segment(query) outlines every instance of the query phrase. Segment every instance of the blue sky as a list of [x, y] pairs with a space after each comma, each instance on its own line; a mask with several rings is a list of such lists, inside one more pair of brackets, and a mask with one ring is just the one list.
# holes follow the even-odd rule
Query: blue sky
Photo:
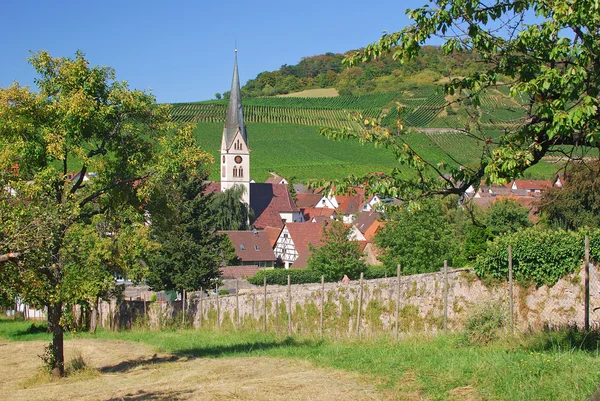
[[234, 45], [237, 41], [241, 82], [254, 78], [260, 72], [278, 69], [282, 64], [296, 64], [303, 57], [330, 52], [342, 52], [361, 47], [378, 39], [384, 30], [392, 32], [400, 29], [408, 23], [405, 10], [423, 5], [427, 0], [396, 1], [382, 0], [372, 3], [364, 1], [276, 1], [270, 0], [244, 1], [135, 1], [131, 0], [61, 1], [1, 0], [0, 7], [3, 22], [0, 26], [0, 87], [6, 87], [14, 81], [32, 86], [35, 75], [27, 60], [30, 51], [47, 50], [54, 56], [74, 56], [76, 50], [81, 49], [93, 65], [111, 65], [116, 71], [118, 80], [127, 80], [132, 88], [151, 90], [159, 102], [181, 102], [211, 99], [218, 92], [229, 90], [233, 65]]

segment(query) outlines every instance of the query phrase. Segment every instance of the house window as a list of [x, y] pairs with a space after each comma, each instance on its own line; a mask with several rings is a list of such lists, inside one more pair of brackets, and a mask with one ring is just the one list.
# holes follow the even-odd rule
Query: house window
[[283, 238], [287, 239], [288, 238], [288, 234], [283, 234]]
[[222, 159], [222, 163], [225, 163], [225, 157], [223, 154]]
[[263, 268], [266, 267], [266, 264], [263, 260], [262, 262], [258, 262], [258, 266], [259, 268]]
[[243, 173], [243, 167], [242, 168], [240, 165], [239, 170], [238, 176], [240, 177], [243, 177], [244, 176]]
[[238, 170], [237, 166], [234, 166], [233, 169], [233, 177], [237, 177], [238, 175]]

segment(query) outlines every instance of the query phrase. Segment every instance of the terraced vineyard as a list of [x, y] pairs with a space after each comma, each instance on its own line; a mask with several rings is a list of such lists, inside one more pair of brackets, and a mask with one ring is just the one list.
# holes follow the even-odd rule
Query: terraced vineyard
[[[344, 96], [321, 98], [275, 97], [244, 99], [244, 118], [248, 125], [249, 143], [252, 153], [251, 177], [257, 181], [264, 181], [272, 170], [286, 177], [295, 177], [299, 181], [311, 179], [336, 179], [345, 177], [351, 174], [360, 175], [372, 172], [389, 172], [394, 168], [402, 168], [389, 151], [351, 141], [334, 142], [318, 135], [318, 127], [360, 129], [355, 117], [358, 113], [365, 118], [377, 118], [381, 124], [396, 132], [396, 123], [399, 119], [405, 127], [412, 129], [402, 137], [426, 159], [436, 163], [443, 160], [450, 166], [467, 165], [480, 158], [483, 151], [482, 144], [452, 129], [463, 129], [467, 124], [477, 123], [493, 136], [498, 135], [505, 128], [516, 127], [523, 115], [520, 107], [521, 101], [509, 97], [504, 93], [507, 89], [493, 91], [483, 96], [481, 108], [475, 113], [469, 114], [462, 105], [452, 104], [432, 86], [421, 86], [399, 93], [384, 93], [360, 96]], [[174, 104], [172, 114], [174, 121], [196, 123], [195, 132], [201, 146], [210, 151], [217, 157], [228, 104], [227, 100]], [[528, 176], [538, 178], [548, 178], [560, 167], [549, 163], [539, 163]], [[216, 167], [211, 179], [219, 179]]]

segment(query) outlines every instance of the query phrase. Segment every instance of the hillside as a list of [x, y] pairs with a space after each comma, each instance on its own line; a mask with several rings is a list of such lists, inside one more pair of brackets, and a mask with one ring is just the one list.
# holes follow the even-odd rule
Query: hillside
[[[395, 133], [399, 122], [406, 130], [403, 138], [425, 158], [436, 163], [443, 161], [449, 166], [466, 165], [481, 157], [482, 145], [458, 130], [468, 127], [492, 139], [498, 137], [504, 130], [517, 127], [522, 121], [524, 100], [510, 97], [507, 87], [500, 85], [481, 97], [481, 106], [476, 108], [466, 102], [457, 103], [455, 98], [441, 94], [439, 88], [448, 76], [468, 72], [482, 67], [469, 53], [456, 57], [444, 56], [439, 48], [427, 47], [418, 59], [400, 67], [391, 57], [360, 67], [344, 70], [341, 61], [344, 56], [331, 54], [305, 58], [297, 66], [282, 66], [278, 71], [260, 73], [256, 79], [248, 81], [242, 90], [245, 121], [248, 125], [250, 147], [253, 153], [251, 169], [252, 178], [258, 181], [265, 180], [272, 171], [298, 180], [317, 179], [337, 179], [352, 174], [358, 175], [376, 171], [388, 172], [401, 167], [390, 152], [351, 142], [331, 142], [317, 134], [320, 127], [359, 129], [364, 118], [374, 119]], [[196, 124], [196, 135], [201, 145], [217, 156], [228, 103], [227, 99], [173, 104], [172, 116], [175, 122]], [[561, 167], [547, 159], [527, 171], [525, 176], [533, 178], [550, 178]], [[255, 96], [262, 94], [276, 95], [288, 91], [280, 83], [294, 80], [293, 90], [309, 96]], [[318, 87], [329, 87], [324, 97], [309, 97], [316, 93]], [[264, 84], [278, 90], [264, 92]], [[357, 84], [348, 92], [346, 82]], [[212, 179], [219, 179], [216, 167]], [[352, 81], [346, 79], [353, 69]], [[332, 81], [322, 81], [324, 74]], [[340, 96], [330, 96], [336, 92], [334, 86], [339, 92]]]

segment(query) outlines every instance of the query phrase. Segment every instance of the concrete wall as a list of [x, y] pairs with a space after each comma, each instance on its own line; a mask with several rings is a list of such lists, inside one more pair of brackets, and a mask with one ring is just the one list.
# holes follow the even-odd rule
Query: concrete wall
[[[443, 329], [444, 313], [444, 273], [432, 273], [401, 277], [399, 287], [396, 278], [364, 281], [359, 329], [362, 336], [393, 331], [395, 326], [396, 300], [399, 300], [399, 332], [425, 331], [434, 332]], [[543, 286], [539, 288], [514, 286], [514, 310], [517, 330], [540, 329], [547, 326], [584, 325], [583, 271], [565, 278], [552, 287]], [[187, 323], [197, 327], [264, 329], [265, 301], [264, 288], [256, 288], [237, 295], [217, 296], [191, 299], [186, 308]], [[291, 307], [292, 332], [302, 334], [319, 333], [322, 284], [291, 285], [291, 304], [286, 286], [268, 286], [266, 300], [267, 330], [288, 333], [288, 313]], [[508, 283], [486, 286], [470, 270], [456, 269], [448, 272], [447, 320], [449, 330], [461, 329], [469, 315], [482, 305], [494, 303], [509, 312]], [[125, 301], [118, 305], [114, 302], [102, 304], [100, 322], [105, 327], [126, 328], [144, 324], [152, 328], [164, 327], [181, 321], [181, 302], [158, 302]], [[324, 287], [324, 318], [323, 329], [326, 335], [351, 336], [356, 334], [361, 289], [358, 280], [347, 283], [326, 283]], [[600, 326], [600, 313], [592, 310], [600, 307], [600, 273], [593, 266], [590, 270], [590, 323], [596, 327]]]

